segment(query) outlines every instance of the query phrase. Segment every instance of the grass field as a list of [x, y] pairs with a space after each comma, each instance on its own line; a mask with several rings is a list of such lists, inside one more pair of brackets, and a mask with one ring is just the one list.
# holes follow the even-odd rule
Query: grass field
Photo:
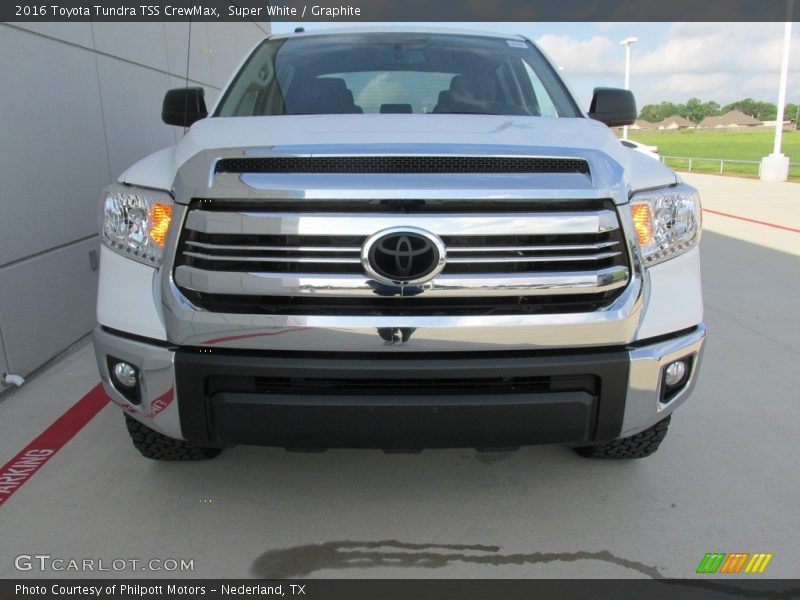
[[[774, 137], [774, 131], [702, 132], [690, 130], [663, 132], [644, 132], [633, 130], [628, 132], [631, 139], [645, 144], [658, 146], [661, 156], [683, 157], [683, 160], [667, 160], [668, 164], [677, 170], [689, 170], [688, 158], [696, 158], [757, 161], [772, 152]], [[783, 138], [783, 153], [789, 156], [792, 163], [800, 163], [800, 131], [785, 131]], [[756, 177], [758, 173], [758, 165], [728, 163], [724, 164], [724, 173], [729, 174]], [[720, 161], [704, 160], [692, 160], [692, 171], [720, 173]], [[790, 178], [800, 180], [800, 164], [790, 168]]]

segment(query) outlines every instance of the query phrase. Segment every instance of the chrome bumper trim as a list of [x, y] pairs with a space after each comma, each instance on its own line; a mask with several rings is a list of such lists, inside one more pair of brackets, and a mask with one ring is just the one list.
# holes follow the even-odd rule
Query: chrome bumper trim
[[[661, 342], [636, 348], [630, 351], [630, 367], [628, 393], [622, 429], [620, 437], [627, 437], [647, 429], [670, 414], [689, 397], [695, 386], [705, 343], [706, 331], [704, 325], [700, 323], [695, 331], [687, 335]], [[692, 357], [692, 368], [685, 386], [667, 405], [659, 402], [662, 368], [675, 360]]]
[[[375, 316], [263, 315], [206, 312], [193, 307], [171, 283], [172, 291], [164, 295], [163, 313], [171, 342], [182, 345], [287, 351], [388, 352], [553, 349], [627, 344], [632, 340], [639, 325], [642, 312], [642, 282], [637, 276], [610, 306], [596, 312], [531, 315], [442, 316]], [[400, 344], [386, 342], [385, 332], [404, 329], [406, 341]]]
[[[104, 388], [110, 399], [125, 412], [156, 431], [177, 439], [183, 439], [180, 423], [176, 390], [173, 349], [133, 340], [109, 333], [98, 325], [93, 332], [93, 340], [98, 368]], [[109, 355], [130, 363], [139, 369], [140, 375], [142, 403], [138, 406], [131, 403], [115, 389], [111, 382], [106, 359]]]

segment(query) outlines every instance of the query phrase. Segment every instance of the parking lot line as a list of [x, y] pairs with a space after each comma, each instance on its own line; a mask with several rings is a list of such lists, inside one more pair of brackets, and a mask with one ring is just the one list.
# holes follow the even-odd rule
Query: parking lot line
[[741, 216], [732, 214], [710, 209], [704, 208], [702, 212], [707, 212], [713, 214], [739, 220], [770, 227], [788, 231], [796, 233], [800, 233], [800, 229], [785, 226]]
[[94, 388], [70, 408], [60, 417], [0, 469], [0, 507], [88, 423], [109, 401], [101, 384], [97, 384]]

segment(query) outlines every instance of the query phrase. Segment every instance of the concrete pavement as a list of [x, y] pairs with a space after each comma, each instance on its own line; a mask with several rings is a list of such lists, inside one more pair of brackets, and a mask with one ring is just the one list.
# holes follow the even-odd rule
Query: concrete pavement
[[[743, 241], [800, 256], [800, 238], [797, 234], [800, 230], [800, 183], [780, 182], [764, 182], [752, 179], [690, 173], [680, 173], [686, 182], [700, 189], [704, 213], [704, 230], [728, 235]], [[770, 227], [761, 223], [770, 223], [779, 227]]]

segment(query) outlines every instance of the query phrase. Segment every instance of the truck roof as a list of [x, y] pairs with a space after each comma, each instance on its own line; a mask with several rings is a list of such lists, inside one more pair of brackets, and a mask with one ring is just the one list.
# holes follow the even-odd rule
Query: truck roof
[[270, 39], [277, 39], [297, 37], [358, 34], [363, 33], [416, 33], [460, 35], [466, 35], [504, 39], [524, 40], [524, 37], [518, 34], [455, 28], [420, 26], [371, 26], [347, 27], [312, 30], [306, 30], [302, 32], [293, 32], [269, 35]]

